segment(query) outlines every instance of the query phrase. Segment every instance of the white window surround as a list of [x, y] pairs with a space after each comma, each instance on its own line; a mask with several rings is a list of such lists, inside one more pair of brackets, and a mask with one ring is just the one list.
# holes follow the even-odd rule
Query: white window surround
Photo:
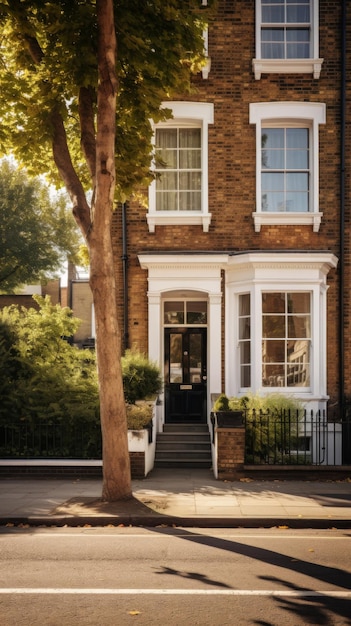
[[[313, 225], [313, 232], [318, 232], [323, 214], [319, 210], [319, 125], [326, 123], [326, 107], [324, 103], [312, 102], [259, 102], [261, 103], [250, 103], [249, 122], [256, 125], [256, 210], [252, 215], [254, 220], [255, 232], [259, 232], [262, 225]], [[310, 146], [310, 212], [290, 212], [262, 212], [261, 207], [261, 129], [269, 124], [286, 127], [300, 124], [310, 128], [311, 141]]]
[[[240, 387], [240, 362], [238, 324], [238, 307], [239, 295], [249, 293], [251, 297], [251, 389], [253, 393], [267, 394], [277, 391], [286, 393], [308, 403], [311, 408], [321, 408], [327, 400], [326, 365], [327, 358], [326, 337], [327, 314], [326, 299], [328, 271], [337, 267], [337, 258], [330, 252], [309, 253], [305, 252], [265, 253], [258, 252], [233, 256], [229, 258], [226, 274], [226, 313], [225, 350], [226, 392], [233, 396], [244, 395], [248, 390]], [[282, 388], [262, 387], [261, 357], [262, 335], [262, 293], [271, 291], [282, 292], [311, 292], [312, 326], [310, 388]]]
[[292, 73], [312, 73], [314, 79], [319, 79], [323, 62], [323, 58], [319, 58], [319, 0], [311, 0], [311, 9], [312, 13], [311, 18], [311, 58], [304, 59], [265, 59], [261, 58], [261, 0], [256, 0], [256, 30], [255, 34], [256, 46], [256, 57], [251, 61], [256, 81], [260, 79], [263, 73], [285, 74]]
[[208, 125], [213, 123], [214, 119], [214, 107], [213, 103], [195, 102], [171, 101], [162, 103], [162, 108], [172, 109], [173, 118], [169, 120], [157, 124], [157, 128], [167, 128], [196, 125], [201, 126], [202, 132], [201, 142], [202, 150], [202, 186], [201, 190], [202, 206], [201, 211], [156, 211], [156, 184], [154, 180], [149, 187], [149, 210], [146, 216], [149, 229], [150, 232], [155, 232], [156, 225], [202, 225], [204, 232], [208, 232], [211, 219], [211, 215], [208, 209]]

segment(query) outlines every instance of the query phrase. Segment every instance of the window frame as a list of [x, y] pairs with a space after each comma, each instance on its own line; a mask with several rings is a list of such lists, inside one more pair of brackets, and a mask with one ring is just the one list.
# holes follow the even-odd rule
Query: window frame
[[[250, 103], [249, 122], [256, 125], [256, 210], [252, 214], [254, 222], [255, 232], [260, 232], [262, 225], [312, 225], [314, 232], [318, 232], [323, 214], [319, 210], [319, 124], [326, 124], [326, 107], [324, 103], [288, 102], [273, 102], [269, 103]], [[261, 202], [261, 133], [263, 127], [296, 128], [308, 128], [310, 133], [309, 152], [309, 170], [310, 174], [309, 187], [309, 212], [284, 212], [262, 211]]]
[[310, 45], [310, 57], [299, 59], [267, 59], [262, 57], [261, 52], [261, 41], [262, 23], [261, 19], [262, 11], [262, 0], [255, 0], [255, 14], [256, 12], [255, 27], [256, 56], [252, 61], [253, 72], [256, 80], [260, 80], [263, 73], [273, 74], [277, 73], [281, 74], [294, 73], [312, 73], [314, 79], [319, 79], [324, 59], [319, 57], [319, 0], [311, 0], [310, 5], [310, 9], [311, 13], [310, 18], [311, 38]]
[[[149, 230], [149, 232], [155, 232], [156, 225], [202, 225], [204, 232], [208, 232], [211, 221], [211, 213], [209, 213], [208, 200], [208, 126], [214, 122], [214, 105], [211, 103], [197, 102], [171, 101], [162, 103], [162, 108], [166, 108], [172, 111], [172, 118], [153, 125], [154, 132], [157, 128], [190, 128], [194, 127], [201, 128], [201, 210], [193, 211], [156, 211], [156, 180], [152, 181], [149, 187], [149, 209], [146, 216]], [[155, 132], [152, 139], [155, 146]], [[155, 169], [154, 163], [152, 168]]]
[[[338, 259], [331, 252], [249, 252], [229, 257], [226, 273], [226, 291], [225, 296], [226, 308], [225, 385], [228, 395], [239, 396], [252, 392], [265, 395], [273, 392], [286, 393], [305, 402], [323, 403], [327, 398], [326, 358], [327, 352], [327, 276], [329, 271], [337, 267]], [[297, 293], [310, 292], [311, 337], [310, 360], [310, 387], [278, 387], [262, 386], [262, 293], [268, 292]], [[241, 387], [240, 366], [239, 315], [240, 311], [239, 304], [240, 296], [250, 294], [251, 337], [250, 358], [251, 366], [250, 387]]]

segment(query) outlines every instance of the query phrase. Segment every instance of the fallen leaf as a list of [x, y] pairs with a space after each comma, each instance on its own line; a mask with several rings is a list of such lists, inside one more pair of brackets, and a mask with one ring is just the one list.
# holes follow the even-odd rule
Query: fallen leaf
[[140, 613], [140, 611], [136, 610], [131, 610], [130, 612], [129, 610], [129, 615], [133, 616], [141, 614]]

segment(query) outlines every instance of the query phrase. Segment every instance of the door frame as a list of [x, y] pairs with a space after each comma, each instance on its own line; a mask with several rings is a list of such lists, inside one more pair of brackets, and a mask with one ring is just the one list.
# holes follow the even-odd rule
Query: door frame
[[[208, 360], [207, 343], [207, 326], [185, 326], [165, 326], [163, 334], [164, 338], [164, 380], [165, 412], [164, 417], [165, 423], [184, 423], [188, 422], [207, 423], [207, 364]], [[172, 334], [178, 335], [182, 335], [181, 358], [181, 365], [180, 370], [182, 374], [182, 379], [178, 381], [170, 382], [170, 338]], [[201, 336], [201, 368], [199, 381], [193, 381], [191, 377], [190, 364], [189, 360], [190, 356], [190, 338], [191, 334]], [[174, 411], [172, 416], [172, 406]]]

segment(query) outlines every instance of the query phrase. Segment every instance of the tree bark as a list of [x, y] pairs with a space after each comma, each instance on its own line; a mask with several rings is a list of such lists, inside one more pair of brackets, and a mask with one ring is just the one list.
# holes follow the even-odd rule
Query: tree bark
[[96, 184], [92, 220], [92, 227], [87, 237], [90, 254], [90, 284], [92, 291], [95, 310], [96, 330], [96, 347], [100, 396], [100, 408], [103, 450], [103, 485], [102, 496], [104, 500], [113, 501], [131, 497], [131, 482], [128, 446], [126, 412], [123, 389], [121, 366], [121, 339], [117, 318], [116, 291], [111, 234], [111, 225], [115, 186], [115, 129], [117, 84], [116, 75], [116, 43], [112, 0], [97, 0], [97, 13], [99, 38], [98, 55], [99, 84], [98, 89], [96, 152]]

